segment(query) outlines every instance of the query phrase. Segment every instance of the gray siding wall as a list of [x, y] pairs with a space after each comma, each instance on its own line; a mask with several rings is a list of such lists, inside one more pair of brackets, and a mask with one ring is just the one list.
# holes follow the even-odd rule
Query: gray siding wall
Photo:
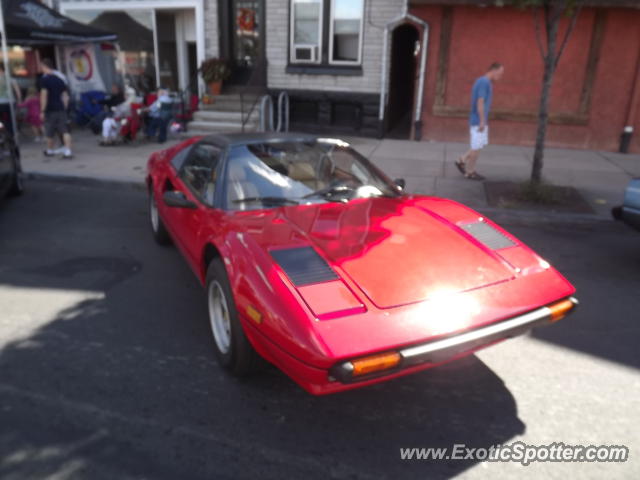
[[380, 93], [380, 80], [382, 64], [383, 33], [385, 24], [389, 21], [400, 15], [404, 0], [365, 0], [365, 13], [364, 24], [362, 76], [316, 75], [286, 73], [289, 50], [289, 16], [290, 0], [267, 0], [266, 24], [267, 32], [268, 85], [269, 89], [295, 89], [333, 91], [349, 91], [367, 93]]

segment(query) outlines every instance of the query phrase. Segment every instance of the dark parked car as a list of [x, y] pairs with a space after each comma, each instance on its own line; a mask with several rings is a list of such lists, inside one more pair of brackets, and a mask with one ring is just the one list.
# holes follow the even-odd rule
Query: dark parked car
[[0, 122], [0, 200], [8, 195], [13, 196], [20, 195], [24, 189], [24, 184], [23, 173], [21, 168], [19, 147], [16, 144], [12, 135], [8, 132]]
[[616, 220], [620, 220], [635, 229], [640, 231], [640, 178], [637, 178], [630, 181], [625, 192], [623, 205], [616, 207], [612, 209], [612, 215]]

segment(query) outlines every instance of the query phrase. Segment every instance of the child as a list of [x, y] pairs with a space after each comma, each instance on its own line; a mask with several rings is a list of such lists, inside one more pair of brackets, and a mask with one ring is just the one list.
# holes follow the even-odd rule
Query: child
[[118, 140], [118, 135], [119, 131], [122, 126], [122, 121], [131, 115], [131, 103], [132, 97], [128, 96], [126, 100], [118, 105], [111, 107], [109, 112], [102, 122], [102, 138], [99, 144], [105, 146], [115, 144]]
[[18, 104], [20, 108], [26, 108], [27, 112], [25, 118], [26, 122], [30, 125], [36, 142], [40, 142], [43, 136], [42, 121], [40, 114], [41, 109], [40, 106], [40, 101], [38, 93], [35, 87], [32, 86], [27, 89], [27, 96], [24, 102]]

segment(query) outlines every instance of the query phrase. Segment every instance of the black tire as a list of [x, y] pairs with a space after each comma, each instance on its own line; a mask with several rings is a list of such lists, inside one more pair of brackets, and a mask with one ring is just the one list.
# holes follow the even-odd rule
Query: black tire
[[[236, 376], [244, 376], [256, 371], [261, 362], [260, 357], [247, 339], [239, 319], [237, 310], [223, 262], [219, 259], [214, 259], [208, 266], [206, 281], [206, 290], [210, 327], [212, 331], [215, 354], [221, 366]], [[221, 295], [225, 305], [228, 319], [227, 328], [223, 327], [213, 319], [216, 314], [215, 299], [216, 295]], [[216, 324], [227, 332], [228, 338], [223, 338], [217, 330]], [[223, 313], [224, 307], [216, 313]]]
[[19, 150], [15, 146], [12, 150], [13, 165], [14, 169], [11, 187], [8, 192], [8, 195], [13, 197], [22, 195], [25, 191], [24, 180], [24, 174], [22, 171]]
[[169, 234], [164, 225], [159, 215], [155, 198], [152, 187], [149, 190], [149, 216], [152, 233], [155, 241], [161, 245], [169, 245], [172, 243]]
[[611, 211], [612, 215], [612, 217], [616, 220], [621, 220], [622, 218], [622, 207], [620, 206], [615, 206], [617, 207], [613, 207]]

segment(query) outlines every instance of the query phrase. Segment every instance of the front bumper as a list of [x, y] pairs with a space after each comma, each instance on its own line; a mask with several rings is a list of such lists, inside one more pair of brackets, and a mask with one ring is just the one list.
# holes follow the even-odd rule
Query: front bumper
[[[432, 341], [398, 350], [401, 358], [400, 363], [391, 370], [383, 370], [367, 375], [357, 377], [353, 376], [354, 367], [352, 361], [344, 361], [333, 366], [330, 370], [330, 375], [341, 383], [348, 384], [362, 381], [386, 375], [416, 366], [431, 364], [439, 364], [493, 343], [523, 334], [535, 327], [553, 322], [553, 313], [550, 307], [545, 306], [527, 313], [463, 333], [438, 340]], [[567, 299], [575, 306], [579, 303], [576, 298], [572, 297]]]

